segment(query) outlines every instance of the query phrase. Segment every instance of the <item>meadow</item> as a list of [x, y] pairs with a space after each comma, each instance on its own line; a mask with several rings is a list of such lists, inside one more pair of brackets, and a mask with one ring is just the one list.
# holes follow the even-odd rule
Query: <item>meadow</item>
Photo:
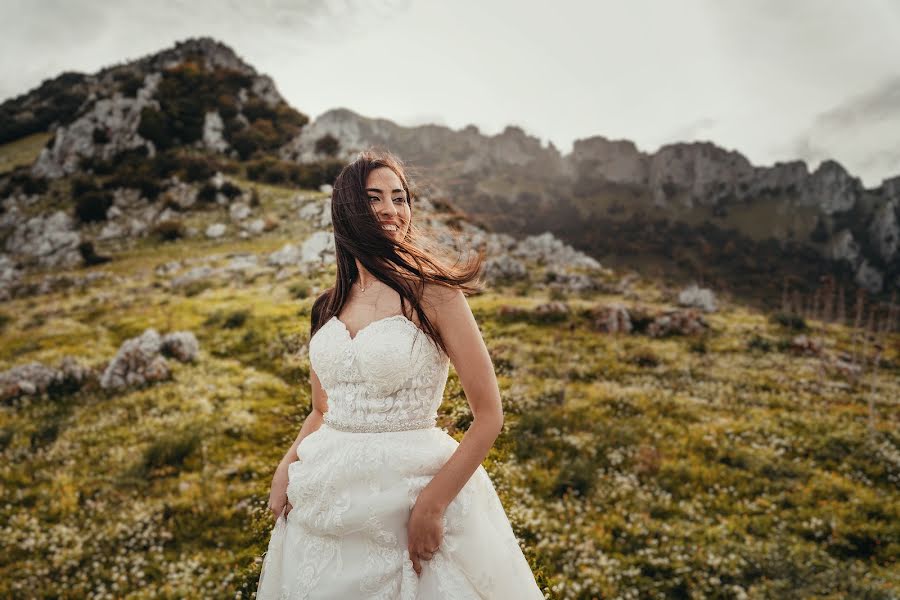
[[[495, 364], [506, 416], [503, 432], [485, 462], [540, 585], [551, 599], [716, 598], [898, 598], [900, 586], [900, 334], [887, 334], [879, 364], [857, 379], [833, 368], [822, 356], [797, 353], [789, 341], [801, 331], [820, 339], [829, 353], [853, 352], [853, 328], [833, 323], [772, 318], [729, 300], [703, 317], [710, 327], [702, 335], [653, 337], [641, 333], [609, 334], [596, 329], [596, 311], [614, 302], [655, 312], [674, 307], [674, 289], [639, 277], [626, 294], [611, 291], [623, 274], [612, 274], [604, 290], [567, 296], [542, 284], [538, 264], [529, 279], [492, 287], [469, 300]], [[99, 369], [125, 341], [146, 331], [194, 331], [201, 348], [195, 363], [171, 363], [171, 379], [118, 393], [92, 386], [19, 399], [0, 405], [0, 532], [0, 596], [14, 598], [252, 598], [273, 519], [266, 506], [271, 477], [310, 408], [308, 341], [310, 307], [317, 293], [334, 279], [334, 265], [306, 272], [258, 268], [174, 289], [161, 266], [171, 261], [219, 267], [239, 255], [268, 253], [312, 231], [293, 219], [287, 206], [295, 190], [259, 185], [262, 208], [282, 225], [255, 239], [130, 240], [124, 247], [98, 247], [116, 258], [110, 263], [68, 271], [73, 278], [101, 272], [93, 283], [10, 300], [0, 307], [0, 371], [35, 360], [52, 366], [67, 355]], [[472, 418], [457, 376], [452, 366], [438, 424], [460, 439]], [[202, 228], [217, 216], [200, 212], [187, 225]], [[541, 306], [560, 301], [567, 309], [548, 313]]]

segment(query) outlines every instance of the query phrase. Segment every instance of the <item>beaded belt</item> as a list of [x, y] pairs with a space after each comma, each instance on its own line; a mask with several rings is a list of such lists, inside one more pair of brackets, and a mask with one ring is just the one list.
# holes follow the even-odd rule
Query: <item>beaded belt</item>
[[436, 420], [432, 417], [420, 419], [396, 421], [388, 421], [381, 423], [345, 423], [337, 422], [328, 417], [327, 411], [323, 418], [324, 423], [333, 429], [348, 432], [390, 432], [430, 428], [436, 426]]

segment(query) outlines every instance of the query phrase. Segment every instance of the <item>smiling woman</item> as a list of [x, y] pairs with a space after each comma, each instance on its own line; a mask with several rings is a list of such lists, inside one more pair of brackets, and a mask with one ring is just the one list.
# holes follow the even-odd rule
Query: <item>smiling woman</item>
[[[412, 225], [415, 196], [400, 161], [389, 154], [366, 153], [347, 166], [335, 180], [332, 208], [338, 270], [335, 284], [314, 302], [309, 350], [313, 408], [274, 476], [269, 501], [275, 524], [260, 574], [257, 595], [259, 600], [294, 598], [476, 599], [487, 598], [543, 598], [490, 478], [481, 464], [501, 430], [504, 415], [491, 359], [463, 292], [476, 292], [483, 254], [460, 269], [448, 267], [420, 245], [423, 240]], [[452, 361], [474, 416], [460, 443], [434, 425]]]

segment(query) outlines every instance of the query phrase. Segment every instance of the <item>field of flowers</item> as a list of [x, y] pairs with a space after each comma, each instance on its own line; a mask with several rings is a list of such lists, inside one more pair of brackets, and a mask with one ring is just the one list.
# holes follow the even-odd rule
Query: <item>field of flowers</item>
[[[634, 297], [598, 293], [563, 299], [570, 311], [553, 320], [532, 309], [549, 300], [547, 289], [519, 285], [469, 298], [497, 369], [506, 415], [505, 429], [485, 463], [547, 598], [847, 598], [888, 599], [900, 596], [900, 335], [889, 338], [879, 367], [857, 382], [827, 368], [820, 357], [794, 354], [782, 343], [796, 332], [768, 317], [729, 303], [705, 317], [711, 327], [704, 336], [652, 338], [639, 334], [608, 335], [594, 329], [590, 309], [615, 301], [630, 305]], [[259, 276], [177, 291], [164, 284], [154, 268], [174, 257], [226, 261], [229, 253], [274, 251], [288, 239], [284, 231], [256, 240], [181, 241], [167, 246], [140, 244], [102, 268], [118, 276], [87, 287], [8, 301], [0, 309], [0, 370], [33, 361], [51, 364], [68, 355], [94, 365], [112, 357], [122, 342], [152, 327], [161, 332], [193, 330], [201, 345], [196, 363], [173, 363], [171, 380], [116, 394], [92, 388], [0, 405], [0, 598], [251, 598], [272, 523], [266, 507], [272, 473], [297, 433], [310, 405], [307, 350], [310, 308], [315, 292], [333, 279], [333, 266], [308, 277]], [[460, 439], [472, 417], [452, 367], [439, 424]], [[850, 349], [850, 329], [838, 325], [809, 322], [816, 335], [832, 350]], [[632, 292], [650, 309], [672, 306], [663, 289], [644, 281]]]

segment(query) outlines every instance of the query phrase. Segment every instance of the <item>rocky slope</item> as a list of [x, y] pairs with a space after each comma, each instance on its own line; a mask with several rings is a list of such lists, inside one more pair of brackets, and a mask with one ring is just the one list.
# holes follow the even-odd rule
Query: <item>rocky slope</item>
[[694, 224], [706, 220], [723, 229], [732, 228], [751, 239], [790, 242], [815, 250], [822, 259], [841, 263], [856, 284], [875, 294], [900, 287], [900, 224], [900, 177], [887, 180], [878, 188], [868, 190], [836, 161], [825, 161], [812, 171], [801, 160], [768, 167], [753, 166], [742, 154], [705, 143], [667, 144], [654, 153], [641, 152], [632, 142], [595, 136], [576, 141], [570, 154], [562, 155], [552, 144], [545, 146], [515, 126], [495, 136], [483, 136], [473, 125], [458, 131], [435, 125], [403, 127], [383, 119], [370, 119], [346, 109], [337, 109], [321, 115], [280, 151], [284, 158], [302, 161], [316, 160], [315, 141], [329, 135], [338, 141], [341, 157], [347, 159], [356, 151], [373, 143], [395, 149], [411, 162], [425, 167], [431, 180], [463, 209], [503, 230], [530, 229], [552, 221], [563, 238], [574, 239], [563, 218], [586, 218], [593, 224], [594, 237], [602, 237], [610, 225], [609, 215], [618, 212], [631, 216], [638, 207], [645, 210], [644, 218], [678, 220]]
[[[194, 210], [199, 196], [224, 204], [248, 205], [249, 197], [242, 189], [223, 195], [211, 177], [215, 171], [241, 172], [258, 181], [316, 188], [357, 151], [373, 145], [392, 149], [407, 161], [428, 193], [490, 229], [519, 236], [549, 231], [607, 265], [628, 266], [704, 280], [741, 294], [778, 296], [785, 276], [810, 291], [825, 274], [885, 297], [900, 286], [900, 177], [888, 180], [876, 189], [867, 189], [836, 162], [827, 160], [813, 170], [800, 160], [759, 168], [738, 153], [708, 143], [670, 144], [652, 153], [641, 152], [632, 142], [596, 136], [578, 140], [568, 155], [514, 127], [489, 137], [472, 125], [457, 131], [441, 126], [404, 127], [384, 119], [370, 119], [345, 108], [328, 111], [312, 122], [284, 101], [270, 78], [257, 72], [226, 46], [206, 37], [182, 42], [169, 49], [91, 74], [65, 73], [30, 92], [0, 104], [0, 141], [14, 145], [25, 136], [50, 136], [29, 169], [0, 176], [2, 241], [11, 262], [22, 249], [41, 266], [75, 265], [83, 251], [83, 222], [68, 207], [91, 201], [98, 220], [107, 222], [97, 240], [145, 234], [162, 221], [178, 221], [179, 213]], [[101, 188], [82, 195], [47, 183], [85, 174], [105, 178]], [[215, 158], [199, 175], [186, 165], [196, 155]], [[259, 233], [264, 223], [261, 215], [247, 231]]]

